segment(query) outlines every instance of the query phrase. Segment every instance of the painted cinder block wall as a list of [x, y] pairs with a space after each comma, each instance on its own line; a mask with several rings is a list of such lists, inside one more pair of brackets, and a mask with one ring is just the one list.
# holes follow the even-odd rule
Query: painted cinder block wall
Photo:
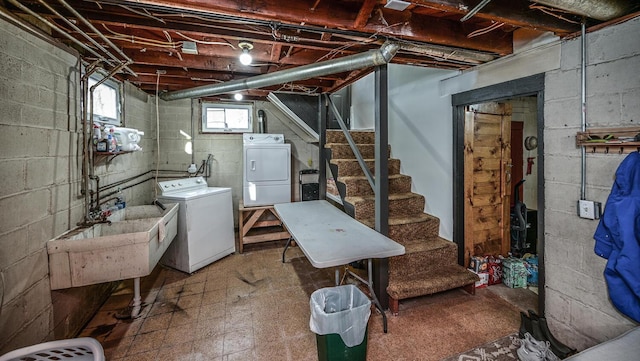
[[[0, 313], [0, 354], [16, 348], [41, 342], [45, 340], [72, 337], [90, 318], [112, 289], [112, 283], [50, 292], [46, 242], [72, 228], [83, 219], [84, 209], [80, 195], [82, 174], [79, 72], [79, 60], [72, 50], [58, 47], [21, 29], [9, 22], [0, 19], [0, 108], [0, 263], [2, 302]], [[151, 170], [154, 157], [154, 141], [149, 138], [155, 131], [155, 123], [150, 122], [154, 110], [146, 95], [130, 85], [125, 85], [125, 125], [146, 131], [142, 143], [143, 151], [119, 156], [109, 163], [98, 166], [95, 170], [103, 185]], [[150, 201], [150, 189], [148, 182], [133, 189], [122, 190], [129, 204], [138, 204]]]
[[[603, 274], [606, 261], [595, 255], [593, 235], [598, 222], [577, 217], [576, 201], [580, 198], [580, 150], [575, 145], [575, 135], [580, 129], [581, 120], [580, 91], [580, 38], [562, 43], [560, 68], [546, 73], [545, 80], [544, 134], [545, 142], [545, 217], [546, 311], [551, 327], [562, 340], [581, 349], [611, 338], [636, 325], [612, 307], [609, 299]], [[587, 34], [586, 103], [588, 128], [636, 126], [640, 124], [640, 42], [634, 34], [640, 33], [640, 17], [627, 22]], [[605, 203], [612, 185], [616, 169], [625, 156], [616, 154], [587, 154], [586, 194], [588, 199]]]

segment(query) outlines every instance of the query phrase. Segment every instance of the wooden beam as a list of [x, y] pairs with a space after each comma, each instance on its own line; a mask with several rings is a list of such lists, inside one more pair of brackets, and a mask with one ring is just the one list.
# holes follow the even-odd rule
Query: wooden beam
[[[145, 6], [154, 7], [155, 11], [171, 12], [175, 13], [188, 12], [205, 16], [215, 14], [247, 18], [269, 22], [276, 26], [287, 27], [287, 25], [303, 23], [317, 27], [326, 26], [333, 29], [353, 29], [354, 20], [359, 8], [354, 8], [355, 3], [346, 3], [342, 6], [320, 6], [313, 12], [309, 11], [307, 3], [300, 1], [284, 2], [280, 0], [264, 0], [257, 2], [240, 2], [233, 0], [218, 0], [214, 2], [207, 0], [139, 0], [135, 2], [127, 0], [106, 0], [105, 3], [125, 3], [132, 7]], [[482, 39], [465, 37], [467, 33], [476, 29], [469, 29], [458, 21], [439, 19], [418, 14], [389, 10], [384, 13], [387, 24], [379, 20], [370, 22], [358, 31], [417, 41], [427, 41], [434, 44], [453, 45], [465, 48], [494, 52], [500, 54], [509, 54], [513, 51], [511, 33], [486, 34]]]
[[[552, 32], [559, 34], [567, 34], [579, 30], [580, 26], [568, 22], [547, 14], [528, 8], [532, 1], [526, 0], [492, 0], [489, 4], [484, 7], [480, 12], [474, 15], [474, 19], [482, 19], [497, 22], [503, 22], [508, 25]], [[435, 9], [451, 14], [461, 14], [460, 18], [466, 14], [478, 3], [478, 1], [468, 0], [413, 0], [412, 3], [416, 4], [415, 13], [424, 13], [419, 9], [427, 9], [429, 12]]]
[[279, 63], [280, 61], [281, 52], [282, 48], [282, 44], [278, 43], [273, 43], [272, 46], [270, 56], [270, 62], [275, 63]]
[[377, 0], [365, 0], [362, 5], [355, 20], [353, 24], [353, 28], [358, 29], [362, 28], [366, 25], [368, 20], [371, 16], [372, 11], [377, 3]]

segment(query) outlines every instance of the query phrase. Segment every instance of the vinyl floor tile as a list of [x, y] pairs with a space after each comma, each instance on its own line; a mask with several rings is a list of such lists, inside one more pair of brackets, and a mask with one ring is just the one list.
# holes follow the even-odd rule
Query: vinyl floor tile
[[[311, 293], [322, 287], [331, 287], [334, 282], [334, 269], [319, 270], [312, 267], [297, 247], [288, 249], [286, 263], [281, 263], [283, 245], [274, 241], [273, 245], [253, 245], [245, 249], [245, 253], [226, 257], [190, 275], [160, 265], [142, 281], [142, 292], [148, 302], [140, 318], [124, 320], [114, 318], [118, 310], [126, 307], [132, 299], [132, 282], [124, 281], [81, 333], [98, 339], [103, 345], [108, 360], [217, 361], [255, 360], [284, 361], [317, 360], [316, 336], [309, 328], [310, 309], [309, 300]], [[479, 289], [474, 297], [459, 289], [402, 301], [399, 316], [388, 315], [388, 333], [383, 333], [381, 314], [374, 307], [369, 320], [367, 361], [405, 360], [418, 361], [439, 360], [516, 331], [519, 325], [519, 309], [488, 289]]]

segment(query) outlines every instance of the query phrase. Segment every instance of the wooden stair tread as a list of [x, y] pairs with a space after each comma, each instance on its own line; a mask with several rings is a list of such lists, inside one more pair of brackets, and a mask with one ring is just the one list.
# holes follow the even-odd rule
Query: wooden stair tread
[[[367, 177], [363, 175], [361, 176], [338, 176], [338, 181], [347, 182], [345, 181], [352, 180], [365, 180], [368, 178]], [[392, 179], [396, 179], [409, 178], [409, 179], [412, 177], [402, 174], [389, 174], [388, 178], [391, 180]]]
[[390, 281], [387, 290], [388, 294], [395, 299], [403, 299], [436, 293], [455, 288], [466, 286], [477, 282], [479, 279], [477, 275], [461, 266], [456, 264], [442, 267], [428, 272], [416, 274], [410, 277], [405, 277], [401, 280]]
[[[422, 195], [412, 192], [407, 193], [401, 193], [389, 194], [389, 201], [408, 199], [419, 197], [423, 197]], [[345, 201], [350, 203], [366, 201], [375, 201], [375, 195], [367, 195], [363, 196], [351, 196], [345, 197]]]
[[[357, 160], [353, 158], [333, 158], [329, 161], [332, 162], [357, 162]], [[366, 158], [362, 159], [366, 162], [368, 161], [371, 162], [375, 162], [375, 158]], [[395, 158], [388, 158], [388, 160], [399, 161], [399, 159]]]
[[[437, 217], [431, 215], [423, 212], [414, 216], [408, 217], [389, 217], [388, 221], [388, 225], [391, 226], [399, 225], [416, 223], [428, 221], [438, 221]], [[375, 226], [375, 219], [371, 218], [367, 219], [359, 219], [358, 221], [372, 228]]]
[[452, 242], [440, 237], [432, 237], [428, 239], [420, 239], [412, 240], [402, 243], [405, 247], [405, 255], [397, 256], [395, 257], [402, 257], [408, 254], [422, 252], [427, 252], [432, 251], [436, 249], [447, 248], [452, 248], [457, 249], [456, 245]]

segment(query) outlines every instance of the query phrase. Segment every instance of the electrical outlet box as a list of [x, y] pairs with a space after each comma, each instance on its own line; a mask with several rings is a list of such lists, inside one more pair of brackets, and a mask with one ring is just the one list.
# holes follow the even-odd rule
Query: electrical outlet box
[[591, 220], [599, 219], [601, 215], [601, 203], [593, 201], [585, 200], [578, 200], [578, 213], [579, 217], [587, 219], [593, 219]]
[[196, 55], [198, 54], [197, 45], [195, 42], [187, 41], [182, 41], [182, 52], [186, 54], [192, 54]]

